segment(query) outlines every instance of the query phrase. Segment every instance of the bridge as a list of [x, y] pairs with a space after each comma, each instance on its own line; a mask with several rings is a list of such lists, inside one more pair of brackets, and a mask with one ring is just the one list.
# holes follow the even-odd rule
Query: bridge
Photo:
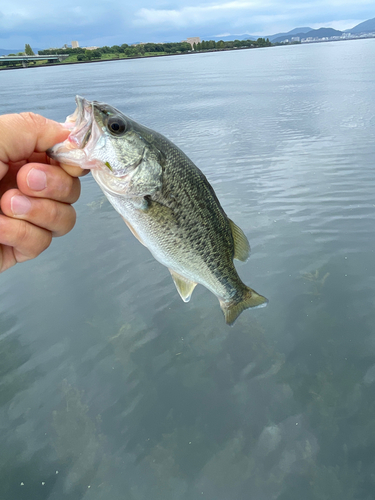
[[23, 67], [27, 67], [29, 61], [37, 61], [44, 60], [53, 61], [57, 61], [57, 60], [61, 62], [69, 56], [69, 54], [56, 54], [54, 55], [36, 55], [30, 56], [26, 55], [16, 56], [0, 56], [0, 64], [7, 61], [10, 62], [22, 62]]

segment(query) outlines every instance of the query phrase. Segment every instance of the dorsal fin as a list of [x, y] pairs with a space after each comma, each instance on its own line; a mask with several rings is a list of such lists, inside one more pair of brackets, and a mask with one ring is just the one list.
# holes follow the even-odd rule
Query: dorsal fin
[[188, 302], [190, 299], [193, 291], [197, 283], [193, 282], [190, 280], [180, 275], [174, 271], [170, 269], [169, 270], [170, 272], [177, 289], [181, 297], [184, 302]]
[[234, 241], [234, 258], [241, 261], [245, 261], [248, 259], [250, 252], [250, 246], [248, 241], [244, 233], [233, 221], [229, 219], [229, 221]]

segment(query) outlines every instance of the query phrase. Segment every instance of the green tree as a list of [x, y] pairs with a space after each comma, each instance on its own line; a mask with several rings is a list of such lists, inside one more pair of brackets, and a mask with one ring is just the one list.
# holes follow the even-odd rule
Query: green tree
[[145, 53], [145, 49], [143, 45], [139, 44], [137, 45], [136, 45], [135, 49], [136, 55], [142, 55], [142, 57]]
[[115, 45], [111, 47], [111, 51], [114, 53], [120, 54], [118, 53], [123, 53], [123, 49], [119, 46], [117, 45]]
[[101, 59], [101, 54], [100, 50], [96, 49], [97, 50], [93, 50], [89, 51], [91, 52], [91, 57], [95, 59]]
[[25, 44], [25, 54], [29, 56], [35, 55], [30, 45], [29, 44]]

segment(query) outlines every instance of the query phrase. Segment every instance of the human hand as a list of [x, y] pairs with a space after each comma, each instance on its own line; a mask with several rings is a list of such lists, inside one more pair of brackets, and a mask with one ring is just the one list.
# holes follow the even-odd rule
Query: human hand
[[46, 150], [55, 144], [66, 139], [69, 133], [61, 124], [32, 113], [20, 113], [0, 116], [0, 273], [16, 264], [36, 257], [50, 245], [52, 237], [65, 235], [73, 228], [76, 218], [75, 211], [71, 205], [77, 200], [80, 194], [80, 182], [77, 177], [88, 172], [76, 167], [59, 165], [47, 157]]

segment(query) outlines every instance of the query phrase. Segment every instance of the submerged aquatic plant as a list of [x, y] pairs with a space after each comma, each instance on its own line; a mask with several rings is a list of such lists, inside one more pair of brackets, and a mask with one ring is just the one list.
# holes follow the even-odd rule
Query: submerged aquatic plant
[[323, 287], [324, 287], [326, 281], [330, 274], [331, 273], [327, 272], [322, 276], [321, 275], [321, 270], [317, 269], [316, 271], [302, 274], [301, 278], [310, 282], [313, 284], [313, 290], [306, 293], [311, 294], [315, 296], [319, 296]]

